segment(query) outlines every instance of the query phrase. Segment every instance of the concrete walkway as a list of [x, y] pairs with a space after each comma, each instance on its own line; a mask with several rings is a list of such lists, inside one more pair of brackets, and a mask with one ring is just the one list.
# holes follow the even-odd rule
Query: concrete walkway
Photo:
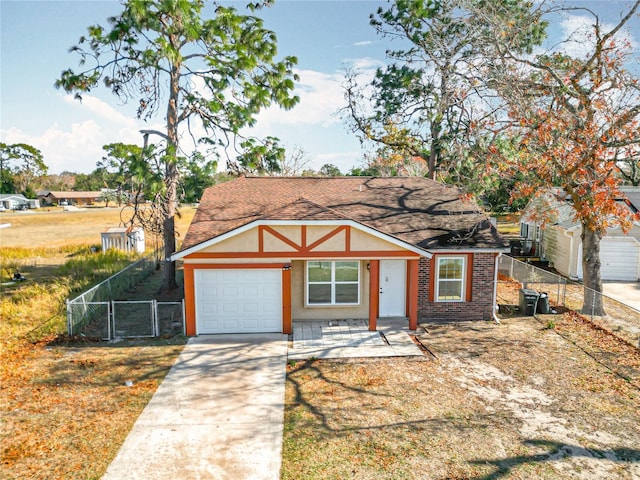
[[287, 336], [279, 334], [231, 335], [202, 336], [191, 339], [139, 418], [103, 478], [107, 480], [161, 479], [278, 480], [280, 474], [287, 352]]
[[424, 356], [422, 352], [409, 336], [408, 320], [398, 318], [378, 319], [377, 331], [369, 331], [367, 322], [359, 319], [306, 322], [302, 321], [293, 323], [293, 346], [288, 353], [288, 359], [293, 360], [305, 360], [313, 357], [320, 359], [417, 356]]

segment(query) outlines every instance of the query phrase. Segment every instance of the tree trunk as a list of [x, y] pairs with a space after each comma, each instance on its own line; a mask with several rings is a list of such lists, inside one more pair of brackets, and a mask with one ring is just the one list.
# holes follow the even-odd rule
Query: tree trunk
[[165, 167], [166, 203], [164, 210], [163, 232], [165, 256], [163, 268], [163, 287], [166, 292], [177, 289], [175, 262], [168, 259], [176, 251], [175, 228], [175, 215], [177, 200], [177, 186], [179, 179], [179, 173], [177, 167], [178, 141], [178, 103], [180, 74], [178, 65], [173, 65], [170, 74], [169, 97], [167, 112], [167, 131], [168, 143], [165, 158], [166, 163]]
[[584, 300], [581, 313], [594, 316], [602, 316], [606, 315], [603, 304], [601, 272], [600, 249], [600, 243], [602, 234], [589, 228], [583, 224], [582, 227], [582, 260], [584, 291]]

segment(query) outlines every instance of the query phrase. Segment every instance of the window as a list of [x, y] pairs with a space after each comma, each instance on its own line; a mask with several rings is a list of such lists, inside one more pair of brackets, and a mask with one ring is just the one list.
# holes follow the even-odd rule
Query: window
[[435, 297], [436, 301], [464, 301], [465, 297], [465, 289], [466, 257], [455, 257], [439, 257], [437, 260], [437, 267], [436, 288]]
[[358, 261], [307, 261], [307, 303], [310, 305], [340, 305], [359, 304], [359, 276], [360, 272]]

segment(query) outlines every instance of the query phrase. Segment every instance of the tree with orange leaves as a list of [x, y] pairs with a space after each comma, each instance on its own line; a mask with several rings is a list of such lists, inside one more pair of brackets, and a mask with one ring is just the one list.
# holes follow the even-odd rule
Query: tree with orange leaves
[[[621, 196], [618, 186], [622, 183], [618, 157], [623, 152], [640, 152], [640, 85], [638, 79], [625, 67], [631, 50], [628, 42], [621, 38], [624, 26], [640, 9], [640, 0], [637, 0], [614, 28], [605, 32], [596, 14], [585, 8], [594, 20], [582, 45], [590, 48], [586, 55], [570, 55], [560, 52], [525, 59], [504, 53], [511, 61], [496, 77], [501, 92], [509, 104], [509, 114], [514, 126], [514, 134], [520, 145], [519, 154], [506, 161], [506, 173], [526, 172], [526, 182], [519, 182], [513, 193], [514, 197], [535, 194], [553, 186], [562, 188], [575, 211], [575, 218], [582, 226], [582, 263], [585, 287], [601, 293], [602, 287], [600, 268], [600, 241], [609, 228], [619, 226], [626, 231], [639, 216], [617, 201]], [[601, 295], [595, 295], [586, 289], [583, 311], [597, 315], [605, 315]]]

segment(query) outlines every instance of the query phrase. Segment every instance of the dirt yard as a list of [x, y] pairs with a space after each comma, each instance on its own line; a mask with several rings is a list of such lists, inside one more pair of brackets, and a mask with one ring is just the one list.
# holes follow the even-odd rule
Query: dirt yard
[[[529, 317], [512, 317], [499, 324], [485, 322], [427, 326], [419, 338], [438, 358], [421, 360], [398, 359], [343, 362], [319, 361], [291, 364], [287, 385], [283, 463], [283, 479], [555, 479], [640, 479], [640, 352], [624, 344], [618, 355], [626, 356], [627, 372], [636, 374], [635, 379], [625, 379], [600, 362], [593, 350], [603, 346], [594, 328], [559, 318], [556, 331]], [[591, 348], [581, 349], [570, 336], [593, 337]]]

